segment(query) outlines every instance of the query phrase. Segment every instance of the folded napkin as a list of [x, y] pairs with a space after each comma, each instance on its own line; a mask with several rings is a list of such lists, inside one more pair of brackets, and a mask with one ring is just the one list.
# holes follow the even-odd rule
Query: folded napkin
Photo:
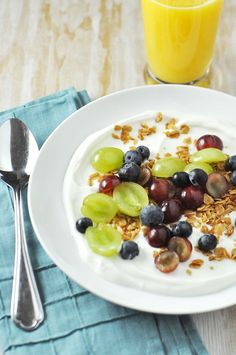
[[[189, 316], [167, 316], [144, 313], [139, 312], [112, 304], [90, 293], [72, 281], [62, 272], [55, 265], [45, 253], [34, 234], [26, 207], [26, 198], [24, 202], [24, 213], [26, 233], [30, 255], [45, 312], [45, 321], [37, 330], [28, 333], [16, 327], [10, 319], [10, 306], [12, 282], [14, 255], [14, 219], [12, 201], [8, 188], [0, 181], [0, 348], [5, 354], [32, 355], [44, 354], [49, 355], [61, 354], [66, 355], [89, 355], [144, 355], [161, 354], [175, 355], [208, 354]], [[85, 91], [77, 93], [73, 87], [63, 91], [29, 103], [23, 106], [0, 113], [0, 123], [14, 116], [24, 121], [34, 134], [40, 147], [48, 136], [65, 118], [85, 104], [89, 102], [89, 97]]]

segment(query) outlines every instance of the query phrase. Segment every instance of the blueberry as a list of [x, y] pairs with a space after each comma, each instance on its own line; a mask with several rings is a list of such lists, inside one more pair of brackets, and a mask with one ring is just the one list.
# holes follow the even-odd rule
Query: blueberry
[[138, 179], [140, 174], [140, 167], [136, 164], [133, 162], [125, 164], [123, 166], [118, 172], [119, 177], [121, 181], [128, 181], [137, 182]]
[[197, 168], [195, 169], [193, 169], [189, 174], [189, 179], [192, 185], [195, 186], [205, 186], [208, 179], [208, 175], [207, 174], [204, 170]]
[[122, 259], [129, 260], [130, 260], [139, 255], [139, 248], [137, 243], [133, 241], [129, 240], [130, 241], [124, 241], [122, 244], [121, 249], [119, 253]]
[[232, 171], [236, 170], [236, 155], [233, 155], [235, 156], [231, 156], [226, 162], [225, 165], [225, 169], [228, 171]]
[[172, 227], [172, 234], [173, 236], [177, 236], [185, 238], [188, 238], [192, 233], [192, 228], [191, 224], [185, 221], [181, 221], [178, 224], [174, 225], [173, 229]]
[[172, 181], [176, 187], [185, 187], [191, 184], [190, 183], [190, 182], [188, 173], [184, 172], [176, 172], [172, 177]]
[[132, 162], [138, 165], [142, 165], [141, 164], [143, 160], [142, 156], [141, 155], [138, 151], [134, 151], [130, 150], [125, 153], [124, 159], [124, 163], [130, 163]]
[[202, 236], [201, 236], [199, 240], [198, 239], [198, 244], [199, 248], [203, 251], [210, 251], [216, 248], [217, 244], [217, 239], [214, 235], [210, 234], [206, 234]]
[[76, 228], [78, 231], [79, 232], [84, 234], [85, 233], [87, 228], [94, 225], [93, 224], [93, 223], [91, 219], [86, 217], [81, 217], [83, 218], [78, 219], [76, 223]]
[[147, 205], [149, 206], [146, 206], [141, 210], [140, 217], [142, 225], [148, 226], [150, 227], [154, 227], [162, 223], [164, 219], [164, 214], [159, 206], [151, 205]]
[[236, 170], [234, 171], [233, 172], [231, 176], [231, 180], [230, 180], [234, 187], [235, 185], [236, 187]]
[[150, 155], [150, 151], [148, 147], [144, 146], [138, 146], [136, 149], [137, 152], [141, 154], [143, 160], [144, 160], [148, 159]]

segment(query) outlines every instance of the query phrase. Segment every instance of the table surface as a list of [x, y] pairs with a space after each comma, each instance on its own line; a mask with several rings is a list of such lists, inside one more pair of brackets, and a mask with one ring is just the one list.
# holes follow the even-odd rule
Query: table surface
[[[78, 90], [86, 87], [92, 99], [115, 91], [144, 84], [143, 71], [145, 60], [140, 5], [138, 0], [22, 0], [9, 0], [0, 2], [0, 85], [1, 89], [0, 102], [0, 111], [11, 107], [70, 86], [75, 86]], [[219, 31], [214, 62], [212, 66], [212, 87], [236, 96], [236, 26], [235, 22], [236, 12], [236, 0], [227, 0], [225, 3]], [[224, 310], [193, 316], [196, 325], [210, 353], [214, 355], [230, 355], [236, 353], [236, 306]]]

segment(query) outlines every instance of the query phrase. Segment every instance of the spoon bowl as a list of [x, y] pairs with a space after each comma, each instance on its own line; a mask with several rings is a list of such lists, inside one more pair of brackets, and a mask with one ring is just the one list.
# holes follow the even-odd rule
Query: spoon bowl
[[19, 119], [14, 118], [6, 121], [1, 125], [0, 130], [0, 170], [1, 178], [10, 186], [17, 184], [23, 184], [23, 186], [27, 183], [30, 175], [32, 171], [39, 152], [38, 146], [36, 141], [33, 135], [25, 124]]

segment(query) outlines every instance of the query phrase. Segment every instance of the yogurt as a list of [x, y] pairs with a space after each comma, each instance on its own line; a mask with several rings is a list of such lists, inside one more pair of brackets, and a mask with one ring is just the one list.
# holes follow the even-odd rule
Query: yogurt
[[[207, 257], [196, 251], [194, 249], [189, 260], [180, 264], [176, 270], [169, 274], [164, 274], [157, 270], [153, 261], [153, 248], [148, 244], [141, 231], [135, 240], [139, 244], [140, 255], [132, 260], [123, 260], [119, 256], [105, 257], [95, 254], [89, 247], [84, 236], [75, 230], [75, 221], [82, 216], [80, 211], [84, 197], [93, 192], [97, 192], [98, 183], [91, 187], [88, 184], [88, 178], [94, 171], [90, 163], [91, 157], [96, 150], [102, 147], [117, 147], [126, 152], [133, 143], [125, 144], [112, 137], [113, 125], [89, 136], [78, 148], [72, 158], [67, 170], [64, 181], [63, 196], [66, 213], [71, 232], [75, 239], [78, 247], [78, 255], [93, 271], [112, 283], [124, 285], [133, 288], [169, 295], [181, 296], [202, 295], [220, 290], [236, 282], [236, 262], [227, 259], [220, 261], [209, 261]], [[157, 125], [156, 133], [146, 137], [144, 141], [139, 141], [137, 145], [145, 145], [149, 147], [151, 154], [150, 159], [159, 153], [161, 157], [168, 152], [174, 155], [177, 146], [182, 145], [185, 134], [176, 139], [167, 138], [163, 133], [166, 123], [171, 117], [164, 117], [160, 123], [155, 123], [156, 112], [148, 112], [119, 123], [133, 125], [132, 135], [136, 137], [141, 122], [145, 122], [150, 126]], [[234, 137], [235, 127], [222, 124], [218, 122], [206, 122], [203, 117], [184, 120], [177, 120], [177, 126], [184, 124], [190, 126], [189, 136], [194, 140], [205, 134], [214, 134], [220, 136], [225, 145], [224, 152], [230, 155], [236, 154], [236, 142]], [[226, 248], [230, 253], [234, 246], [236, 233], [230, 237], [222, 236], [219, 245]], [[204, 262], [200, 269], [191, 269], [191, 276], [186, 272], [191, 260], [201, 258]], [[193, 227], [193, 232], [190, 239], [194, 247], [197, 242], [202, 233]], [[196, 148], [190, 144], [190, 152], [195, 152]], [[236, 217], [231, 213], [232, 220]]]

